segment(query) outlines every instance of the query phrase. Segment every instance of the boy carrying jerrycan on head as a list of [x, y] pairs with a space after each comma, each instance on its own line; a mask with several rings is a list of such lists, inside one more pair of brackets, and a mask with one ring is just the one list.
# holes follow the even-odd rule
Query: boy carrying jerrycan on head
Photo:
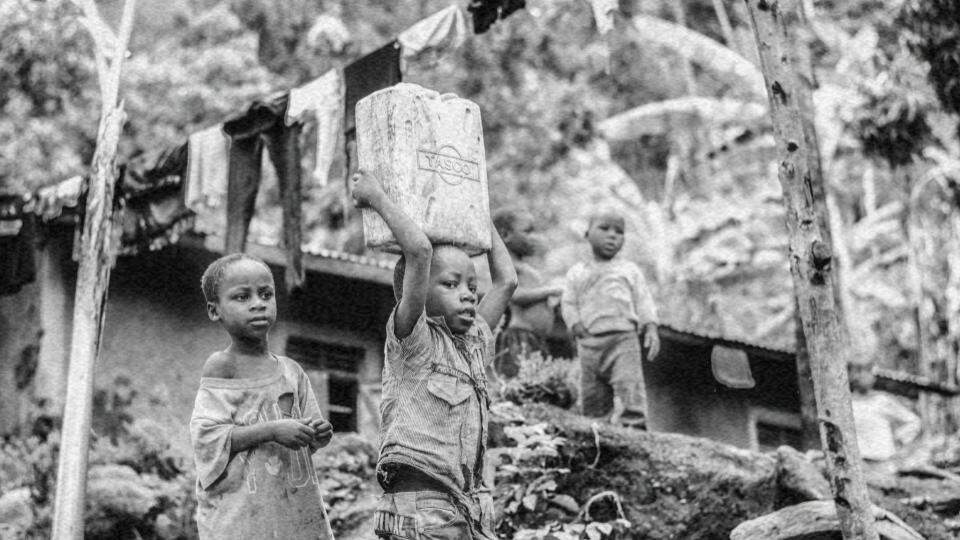
[[[397, 303], [387, 323], [381, 411], [380, 448], [376, 477], [385, 493], [375, 516], [375, 533], [382, 539], [494, 539], [491, 490], [482, 477], [489, 407], [485, 371], [494, 349], [491, 328], [501, 317], [518, 282], [509, 253], [490, 222], [486, 189], [486, 176], [478, 108], [474, 103], [404, 83], [369, 96], [357, 104], [358, 153], [360, 170], [353, 178], [352, 197], [363, 210], [366, 244], [402, 253], [393, 277]], [[477, 273], [470, 255], [488, 251], [492, 287], [478, 303]]]

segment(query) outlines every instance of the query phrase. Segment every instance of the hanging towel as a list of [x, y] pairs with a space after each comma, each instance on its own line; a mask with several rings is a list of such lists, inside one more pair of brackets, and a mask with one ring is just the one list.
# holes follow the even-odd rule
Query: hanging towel
[[213, 241], [206, 244], [210, 248], [222, 247], [226, 231], [227, 213], [226, 202], [228, 187], [228, 165], [229, 139], [224, 133], [220, 124], [189, 135], [188, 144], [187, 176], [184, 191], [186, 206], [196, 213], [195, 232], [206, 235]]
[[0, 295], [16, 294], [24, 285], [34, 281], [36, 274], [35, 243], [35, 215], [31, 212], [25, 212], [24, 207], [31, 201], [21, 196], [0, 196]]
[[355, 105], [362, 98], [378, 90], [392, 86], [400, 82], [402, 77], [400, 66], [400, 44], [395, 40], [386, 45], [346, 66], [343, 73], [345, 92], [345, 130], [350, 133], [355, 127]]
[[614, 24], [613, 17], [613, 12], [617, 11], [619, 6], [618, 0], [588, 0], [592, 8], [598, 31], [602, 36], [613, 29]]
[[712, 348], [711, 357], [711, 365], [714, 378], [722, 384], [730, 388], [741, 389], [753, 388], [756, 384], [751, 371], [748, 355], [742, 350], [717, 345]]
[[316, 159], [312, 177], [314, 185], [322, 187], [327, 184], [330, 168], [335, 158], [342, 131], [344, 95], [343, 78], [339, 70], [333, 69], [306, 85], [291, 90], [286, 115], [286, 124], [291, 125], [296, 122], [302, 122], [311, 112], [316, 122]]
[[85, 188], [83, 176], [74, 176], [51, 186], [47, 186], [38, 190], [36, 196], [35, 212], [46, 222], [60, 217], [64, 208], [77, 208], [81, 195]]
[[400, 34], [397, 39], [401, 46], [403, 60], [410, 60], [429, 53], [439, 56], [445, 51], [458, 48], [463, 44], [467, 33], [465, 17], [458, 5], [452, 5], [422, 20]]

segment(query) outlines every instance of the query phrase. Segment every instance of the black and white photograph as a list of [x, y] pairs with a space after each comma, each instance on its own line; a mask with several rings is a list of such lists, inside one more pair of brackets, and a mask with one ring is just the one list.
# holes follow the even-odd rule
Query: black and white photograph
[[960, 540], [960, 0], [0, 0], [0, 540]]

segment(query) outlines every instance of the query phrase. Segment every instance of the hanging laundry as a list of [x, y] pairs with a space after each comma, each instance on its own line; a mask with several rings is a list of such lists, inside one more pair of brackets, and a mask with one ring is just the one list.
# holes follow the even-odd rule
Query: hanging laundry
[[261, 169], [263, 153], [263, 140], [259, 135], [240, 139], [234, 139], [230, 147], [227, 206], [227, 225], [225, 243], [225, 253], [243, 252], [245, 248], [247, 233], [255, 208], [255, 204], [261, 178]]
[[322, 187], [327, 184], [330, 168], [335, 158], [342, 131], [344, 95], [343, 78], [339, 70], [333, 69], [306, 85], [291, 90], [286, 113], [286, 124], [291, 125], [296, 122], [304, 122], [311, 112], [316, 123], [316, 154], [315, 165], [312, 175], [314, 185]]
[[588, 0], [591, 6], [598, 31], [602, 36], [614, 28], [613, 13], [619, 9], [619, 4], [618, 0]]
[[[402, 49], [396, 40], [346, 66], [343, 73], [345, 98], [344, 147], [346, 161], [344, 167], [345, 176], [344, 181], [346, 185], [357, 164], [355, 146], [355, 105], [361, 99], [378, 90], [389, 87], [401, 82], [400, 55]], [[344, 191], [344, 208], [349, 208], [349, 186]]]
[[35, 247], [36, 243], [35, 214], [25, 208], [32, 203], [32, 197], [7, 195], [0, 197], [0, 295], [8, 295], [17, 293], [25, 285], [34, 281], [36, 277], [36, 261]]
[[516, 11], [526, 8], [526, 0], [503, 0], [501, 9], [500, 18], [504, 19]]
[[465, 40], [467, 31], [465, 17], [459, 6], [452, 5], [415, 24], [400, 34], [397, 39], [402, 49], [402, 59], [411, 60], [430, 53], [437, 57], [447, 50], [455, 49], [461, 46]]
[[123, 178], [122, 190], [125, 196], [139, 196], [158, 191], [163, 191], [171, 187], [180, 185], [187, 168], [188, 154], [188, 144], [185, 142], [176, 146], [164, 149], [156, 159], [151, 162], [149, 158], [142, 156], [137, 157], [127, 162], [125, 174]]
[[53, 185], [41, 188], [36, 192], [35, 211], [45, 222], [58, 218], [62, 215], [64, 208], [76, 208], [79, 203], [81, 196], [86, 189], [86, 183], [84, 178], [80, 176], [74, 176]]
[[150, 195], [128, 199], [119, 219], [122, 229], [120, 255], [133, 255], [146, 251], [154, 251], [175, 243], [183, 233], [193, 228], [195, 221], [193, 213], [184, 206], [183, 198], [178, 190], [172, 190], [162, 194], [152, 191]]
[[196, 213], [195, 231], [208, 236], [208, 248], [222, 247], [226, 230], [226, 203], [228, 180], [228, 162], [229, 140], [222, 130], [222, 125], [217, 125], [190, 135], [188, 142], [187, 174], [184, 189], [185, 205]]
[[343, 73], [345, 92], [345, 130], [350, 133], [355, 127], [355, 106], [357, 101], [378, 90], [392, 86], [400, 82], [402, 77], [400, 66], [400, 45], [395, 39], [394, 41], [346, 66]]
[[287, 262], [285, 272], [285, 283], [288, 291], [301, 287], [305, 278], [305, 270], [303, 264], [302, 255], [301, 204], [302, 203], [299, 137], [301, 130], [301, 124], [287, 126], [281, 122], [272, 129], [263, 133], [270, 159], [274, 165], [279, 185], [283, 212], [283, 244], [287, 254]]
[[473, 0], [467, 8], [472, 15], [475, 34], [481, 34], [486, 32], [495, 23], [499, 16], [500, 0]]
[[499, 19], [504, 19], [516, 11], [525, 8], [526, 4], [526, 0], [473, 0], [467, 8], [472, 15], [474, 26], [474, 34], [480, 34], [484, 33]]

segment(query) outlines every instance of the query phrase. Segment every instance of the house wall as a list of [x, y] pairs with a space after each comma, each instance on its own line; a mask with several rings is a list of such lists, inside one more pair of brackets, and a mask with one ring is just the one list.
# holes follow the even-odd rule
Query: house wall
[[794, 367], [787, 362], [750, 356], [751, 371], [757, 385], [751, 389], [731, 389], [714, 380], [711, 365], [711, 344], [693, 344], [662, 338], [662, 352], [654, 362], [643, 362], [648, 398], [649, 429], [653, 431], [674, 432], [703, 437], [745, 448], [756, 448], [757, 438], [755, 423], [759, 419], [799, 419], [799, 404]]
[[[95, 427], [104, 426], [115, 396], [122, 400], [132, 388], [136, 393], [131, 411], [135, 416], [152, 418], [166, 427], [175, 446], [189, 449], [188, 423], [204, 360], [213, 352], [229, 345], [228, 335], [207, 317], [200, 287], [200, 275], [216, 255], [192, 248], [172, 247], [158, 252], [120, 259], [113, 273], [106, 307], [102, 350], [95, 374], [96, 388], [108, 390], [95, 405]], [[383, 326], [393, 299], [388, 288], [345, 278], [308, 274], [304, 290], [288, 295], [283, 289], [282, 268], [272, 268], [278, 287], [278, 322], [270, 334], [270, 349], [283, 355], [288, 336], [297, 336], [364, 349], [363, 362], [357, 369], [360, 382], [379, 381], [382, 366]], [[61, 334], [69, 342], [70, 318], [61, 317], [64, 301], [51, 291], [47, 316], [50, 330]], [[358, 430], [369, 436], [376, 435], [376, 413], [358, 399]], [[64, 365], [69, 349], [52, 341], [44, 362], [46, 371], [55, 372], [57, 364]], [[72, 267], [59, 294], [73, 295]]]

